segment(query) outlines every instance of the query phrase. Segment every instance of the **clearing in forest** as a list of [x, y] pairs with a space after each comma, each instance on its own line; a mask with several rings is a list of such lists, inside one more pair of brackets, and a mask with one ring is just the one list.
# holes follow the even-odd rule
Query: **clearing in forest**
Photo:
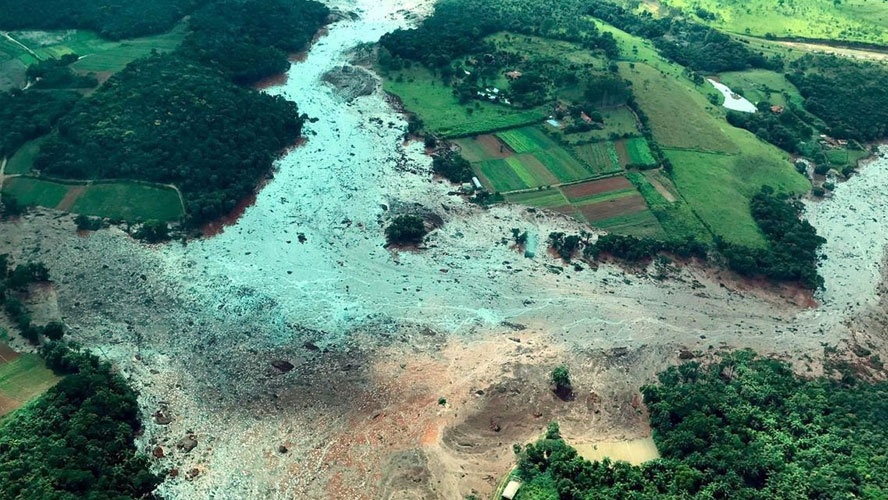
[[60, 378], [47, 368], [38, 354], [20, 354], [11, 349], [5, 342], [0, 342], [0, 417], [1, 417], [22, 406], [35, 397], [41, 394], [58, 382]]

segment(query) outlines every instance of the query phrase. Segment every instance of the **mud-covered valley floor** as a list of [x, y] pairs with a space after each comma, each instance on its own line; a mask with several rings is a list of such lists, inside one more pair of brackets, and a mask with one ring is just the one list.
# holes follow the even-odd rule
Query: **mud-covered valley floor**
[[[149, 247], [134, 241], [118, 228], [77, 235], [72, 216], [43, 210], [0, 225], [0, 252], [47, 263], [55, 282], [35, 303], [35, 320], [61, 318], [71, 328], [70, 337], [114, 362], [141, 393], [146, 428], [139, 445], [163, 472], [176, 471], [159, 489], [165, 498], [460, 498], [471, 493], [487, 496], [513, 464], [512, 444], [534, 440], [549, 421], [558, 420], [568, 441], [579, 443], [635, 438], [650, 433], [638, 388], [666, 366], [691, 357], [704, 358], [721, 349], [748, 347], [792, 361], [801, 372], [820, 373], [826, 345], [852, 360], [857, 346], [888, 356], [882, 287], [888, 195], [877, 188], [888, 182], [888, 163], [878, 159], [836, 190], [833, 200], [808, 205], [808, 217], [828, 241], [823, 271], [827, 286], [815, 307], [802, 307], [791, 292], [761, 288], [691, 264], [629, 271], [610, 265], [577, 270], [539, 251], [529, 260], [507, 242], [513, 227], [545, 237], [554, 230], [575, 232], [583, 229], [572, 220], [511, 205], [481, 209], [450, 193], [453, 187], [433, 178], [420, 145], [401, 143], [406, 124], [380, 91], [350, 101], [322, 82], [323, 75], [347, 63], [349, 49], [411, 22], [428, 10], [428, 2], [407, 0], [330, 2], [359, 18], [335, 23], [302, 62], [293, 64], [285, 84], [266, 90], [293, 99], [318, 122], [307, 125], [307, 142], [281, 159], [275, 176], [235, 225], [208, 239]], [[397, 252], [384, 248], [383, 225], [394, 213], [418, 207], [442, 223], [419, 252]], [[548, 374], [557, 363], [569, 366], [577, 390], [574, 401], [561, 401], [548, 388]]]

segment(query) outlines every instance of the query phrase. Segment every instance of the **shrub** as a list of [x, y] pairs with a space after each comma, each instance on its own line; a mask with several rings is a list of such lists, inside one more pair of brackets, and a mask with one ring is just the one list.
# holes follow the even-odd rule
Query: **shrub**
[[402, 215], [395, 218], [386, 229], [385, 234], [389, 244], [420, 244], [427, 232], [422, 218], [414, 215]]

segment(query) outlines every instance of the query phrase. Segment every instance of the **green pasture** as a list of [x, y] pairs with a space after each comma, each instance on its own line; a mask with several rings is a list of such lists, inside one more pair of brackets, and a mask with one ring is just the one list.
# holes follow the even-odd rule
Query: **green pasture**
[[178, 193], [172, 188], [126, 182], [98, 184], [91, 185], [76, 200], [69, 211], [86, 215], [133, 221], [138, 220], [155, 220], [172, 221], [180, 219], [184, 214]]
[[8, 161], [4, 172], [8, 175], [19, 174], [25, 174], [30, 173], [33, 168], [33, 162], [42, 144], [45, 140], [45, 136], [28, 142], [18, 149]]
[[530, 58], [543, 58], [555, 60], [566, 64], [580, 66], [588, 70], [607, 70], [607, 60], [576, 44], [564, 41], [534, 36], [530, 36], [506, 32], [502, 32], [486, 37], [485, 41], [493, 44], [498, 49], [522, 54]]
[[177, 192], [167, 187], [127, 182], [102, 183], [98, 184], [70, 183], [63, 183], [30, 177], [15, 177], [5, 180], [2, 194], [14, 196], [21, 204], [58, 209], [86, 215], [134, 221], [139, 220], [178, 220], [184, 215], [181, 202]]
[[664, 147], [712, 152], [735, 153], [739, 152], [737, 147], [726, 134], [724, 130], [733, 128], [718, 113], [713, 105], [687, 80], [664, 74], [645, 64], [637, 63], [632, 66], [626, 63], [619, 63], [621, 75], [632, 81], [636, 99], [649, 118], [652, 132], [658, 143]]
[[398, 97], [408, 111], [416, 114], [423, 122], [427, 129], [444, 137], [460, 137], [537, 123], [543, 120], [547, 115], [546, 109], [542, 108], [527, 110], [521, 110], [507, 106], [478, 101], [461, 105], [453, 94], [451, 87], [445, 84], [428, 70], [418, 66], [388, 74], [383, 85], [384, 90]]
[[770, 155], [757, 154], [727, 155], [687, 151], [667, 150], [666, 155], [673, 165], [673, 178], [676, 186], [694, 212], [714, 234], [721, 236], [731, 242], [754, 246], [762, 246], [765, 242], [749, 211], [749, 199], [764, 185], [769, 185], [780, 191], [799, 193], [807, 191], [810, 186], [807, 180], [796, 172], [788, 162], [778, 154]]
[[797, 89], [785, 78], [783, 74], [768, 70], [755, 69], [736, 72], [727, 72], [719, 74], [719, 79], [733, 90], [741, 94], [753, 103], [765, 101], [775, 105], [787, 106], [791, 103], [798, 106], [802, 106], [804, 100]]
[[730, 32], [760, 36], [770, 34], [780, 37], [791, 37], [855, 41], [882, 44], [888, 43], [888, 3], [870, 0], [797, 0], [789, 2], [774, 2], [769, 0], [662, 0], [666, 5], [683, 9], [690, 13], [699, 8], [718, 14], [714, 21], [700, 20], [716, 27]]
[[[178, 47], [186, 33], [186, 25], [182, 23], [169, 32], [164, 34], [127, 40], [113, 41], [103, 39], [93, 32], [80, 30], [11, 32], [10, 36], [28, 47], [42, 59], [58, 58], [66, 54], [74, 53], [82, 57], [71, 67], [82, 72], [118, 72], [130, 62], [149, 55], [154, 50], [161, 52], [171, 51]], [[26, 57], [32, 60], [26, 64], [35, 62], [28, 53]]]
[[20, 204], [55, 208], [67, 194], [71, 186], [44, 180], [28, 177], [15, 177], [4, 180], [2, 191], [2, 195], [12, 195]]
[[491, 192], [505, 192], [524, 189], [529, 187], [504, 159], [498, 159], [484, 161], [473, 164], [473, 169], [480, 179]]

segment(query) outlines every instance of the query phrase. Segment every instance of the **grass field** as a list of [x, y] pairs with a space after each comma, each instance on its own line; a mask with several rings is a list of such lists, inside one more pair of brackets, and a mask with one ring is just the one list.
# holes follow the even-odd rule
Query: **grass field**
[[80, 183], [61, 183], [28, 177], [16, 177], [5, 180], [2, 194], [14, 196], [21, 204], [47, 207], [87, 215], [134, 221], [151, 219], [171, 221], [180, 219], [184, 215], [178, 193], [171, 188], [126, 182], [87, 185]]
[[690, 13], [698, 7], [718, 14], [716, 20], [709, 22], [712, 26], [736, 33], [763, 36], [769, 33], [779, 37], [793, 37], [857, 41], [884, 44], [888, 43], [888, 6], [883, 2], [868, 0], [844, 0], [840, 2], [831, 0], [799, 0], [779, 3], [768, 0], [663, 0], [663, 4], [684, 9]]
[[726, 72], [719, 75], [721, 82], [738, 92], [755, 104], [762, 101], [766, 101], [776, 105], [785, 106], [792, 103], [801, 107], [804, 100], [795, 87], [780, 73], [767, 70], [754, 69], [738, 72]]
[[[78, 30], [13, 32], [9, 35], [32, 50], [40, 59], [57, 58], [66, 54], [75, 53], [82, 57], [71, 66], [75, 69], [84, 72], [117, 72], [134, 60], [149, 55], [153, 49], [162, 52], [171, 51], [178, 47], [186, 33], [186, 25], [182, 23], [169, 32], [161, 35], [118, 41], [104, 40], [93, 32]], [[28, 59], [27, 65], [33, 63], [33, 57], [26, 52], [18, 57], [23, 60]]]
[[494, 130], [501, 130], [540, 122], [547, 116], [546, 109], [521, 110], [506, 106], [477, 101], [462, 106], [452, 92], [452, 88], [444, 84], [425, 68], [415, 66], [409, 69], [391, 73], [385, 80], [383, 86], [384, 90], [399, 97], [406, 108], [420, 118], [428, 129], [444, 137], [460, 137], [483, 133]]
[[34, 160], [45, 138], [39, 138], [26, 143], [10, 157], [5, 170], [6, 175], [21, 174], [26, 174], [31, 172]]
[[637, 101], [648, 116], [654, 137], [662, 147], [689, 149], [712, 152], [738, 153], [740, 149], [726, 136], [725, 130], [731, 127], [722, 119], [716, 117], [713, 105], [686, 80], [663, 74], [646, 64], [637, 63], [632, 67], [626, 63], [619, 63], [621, 75], [632, 81]]
[[595, 226], [613, 233], [629, 235], [639, 237], [648, 237], [660, 239], [665, 237], [666, 233], [653, 213], [649, 209], [632, 214], [617, 216], [602, 220], [596, 221]]
[[41, 394], [58, 382], [61, 379], [45, 366], [41, 358], [35, 354], [16, 354], [4, 343], [0, 343], [0, 417], [22, 406], [33, 398]]
[[[648, 180], [648, 176], [657, 176], [657, 172], [648, 172], [644, 174], [637, 172], [630, 172], [625, 175], [639, 191], [647, 203], [649, 208], [656, 218], [669, 239], [681, 240], [692, 236], [701, 242], [708, 242], [712, 239], [711, 234], [695, 214], [688, 204], [679, 198], [674, 201], [667, 200]], [[662, 184], [668, 183], [668, 179], [656, 179]]]
[[749, 211], [749, 200], [765, 183], [779, 190], [796, 193], [807, 191], [810, 187], [808, 181], [796, 172], [779, 154], [771, 155], [723, 155], [683, 151], [667, 150], [666, 155], [674, 166], [673, 178], [679, 191], [696, 214], [712, 232], [732, 242], [755, 246], [763, 246], [764, 240]]

